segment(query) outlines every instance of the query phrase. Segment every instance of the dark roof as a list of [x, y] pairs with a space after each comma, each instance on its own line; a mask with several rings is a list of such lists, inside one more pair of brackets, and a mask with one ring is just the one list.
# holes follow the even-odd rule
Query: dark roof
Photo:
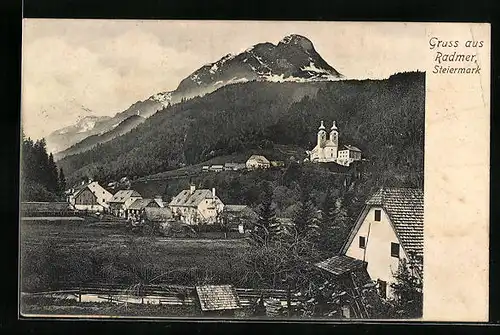
[[128, 209], [131, 210], [140, 210], [148, 206], [151, 202], [155, 202], [156, 203], [154, 199], [149, 199], [149, 198], [147, 199], [138, 199], [133, 202], [129, 207]]
[[206, 199], [212, 199], [212, 191], [205, 189], [198, 189], [191, 194], [191, 190], [183, 190], [176, 196], [172, 199], [169, 205], [172, 206], [177, 206], [198, 207], [199, 203]]
[[325, 260], [314, 265], [317, 267], [337, 276], [340, 276], [346, 273], [350, 273], [362, 268], [366, 267], [366, 262], [348, 256], [342, 255], [338, 255], [331, 258]]
[[341, 149], [346, 150], [361, 152], [362, 151], [358, 148], [354, 146], [350, 145], [343, 145], [343, 148]]
[[227, 212], [240, 212], [251, 209], [246, 205], [225, 205], [224, 207], [224, 211]]
[[147, 220], [159, 222], [162, 221], [166, 221], [172, 218], [172, 213], [170, 209], [165, 207], [164, 208], [158, 207], [147, 207], [145, 208], [144, 209], [145, 215]]
[[133, 190], [121, 190], [117, 192], [108, 202], [119, 203], [123, 203], [128, 199], [131, 197], [141, 197], [141, 196], [137, 191]]
[[369, 206], [380, 206], [385, 210], [391, 221], [404, 250], [408, 253], [413, 254], [419, 258], [423, 258], [423, 244], [424, 234], [423, 230], [424, 212], [424, 195], [422, 189], [402, 188], [383, 188], [376, 192], [365, 204]]
[[205, 286], [197, 286], [196, 289], [200, 305], [202, 311], [209, 311], [232, 310], [241, 308], [240, 301], [235, 289], [232, 285], [207, 285]]

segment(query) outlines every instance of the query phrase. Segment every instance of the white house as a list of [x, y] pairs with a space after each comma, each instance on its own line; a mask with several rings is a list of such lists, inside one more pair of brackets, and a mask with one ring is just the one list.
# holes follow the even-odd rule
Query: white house
[[343, 145], [341, 149], [343, 149], [338, 151], [337, 163], [341, 164], [342, 165], [349, 166], [352, 162], [361, 160], [361, 150], [358, 148], [354, 146], [348, 145]]
[[178, 195], [173, 198], [169, 204], [169, 206], [174, 216], [179, 218], [183, 222], [187, 224], [213, 224], [221, 220], [220, 215], [224, 209], [224, 205], [220, 199], [215, 195], [215, 187], [211, 190], [207, 189], [198, 189], [192, 184], [189, 189], [181, 191]]
[[270, 161], [265, 157], [261, 155], [253, 155], [247, 160], [246, 164], [246, 168], [250, 170], [250, 169], [269, 168], [270, 166]]
[[349, 166], [349, 164], [356, 160], [361, 160], [361, 150], [353, 146], [345, 145], [339, 151], [339, 133], [335, 121], [334, 121], [327, 138], [327, 133], [323, 121], [321, 122], [317, 136], [317, 144], [311, 151], [307, 151], [307, 153], [311, 162], [333, 162], [344, 165]]
[[421, 280], [423, 271], [423, 193], [422, 189], [400, 188], [383, 188], [374, 194], [367, 202], [362, 212], [358, 218], [346, 242], [341, 250], [341, 254], [367, 263], [367, 271], [371, 279], [378, 281], [380, 291], [382, 296], [393, 297], [389, 284], [395, 281], [393, 274], [398, 270], [399, 263], [404, 259], [408, 262], [410, 270]]
[[126, 217], [127, 209], [137, 200], [143, 198], [137, 191], [131, 190], [121, 190], [116, 193], [108, 202], [110, 207], [111, 212], [116, 216], [122, 217]]
[[113, 195], [101, 186], [99, 184], [97, 181], [89, 181], [89, 183], [84, 183], [76, 189], [72, 189], [68, 198], [68, 202], [72, 205], [78, 210], [101, 211], [105, 210], [109, 207], [108, 202], [113, 196]]

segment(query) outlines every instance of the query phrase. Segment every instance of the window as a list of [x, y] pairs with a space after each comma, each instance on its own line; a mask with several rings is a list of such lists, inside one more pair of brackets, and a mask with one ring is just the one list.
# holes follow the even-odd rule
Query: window
[[387, 282], [379, 279], [378, 282], [378, 291], [380, 296], [384, 299], [386, 299], [387, 295]]
[[396, 257], [399, 258], [399, 245], [400, 244], [391, 242], [391, 255], [392, 257]]
[[381, 210], [376, 209], [375, 212], [374, 216], [375, 216], [374, 220], [377, 221], [381, 221]]
[[364, 236], [360, 236], [359, 239], [359, 248], [360, 248], [364, 249], [366, 246], [366, 240]]

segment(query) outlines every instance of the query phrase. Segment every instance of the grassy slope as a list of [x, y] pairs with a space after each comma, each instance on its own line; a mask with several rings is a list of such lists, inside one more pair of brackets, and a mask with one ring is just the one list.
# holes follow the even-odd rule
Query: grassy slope
[[[63, 223], [59, 224], [43, 223], [23, 223], [21, 227], [22, 255], [22, 286], [25, 291], [36, 290], [46, 288], [50, 282], [59, 281], [64, 282], [68, 281], [75, 282], [88, 280], [95, 281], [90, 275], [92, 271], [91, 258], [98, 256], [113, 269], [108, 276], [100, 279], [108, 282], [134, 280], [126, 277], [112, 279], [113, 275], [119, 272], [120, 267], [116, 259], [122, 256], [126, 258], [127, 254], [134, 245], [140, 249], [144, 264], [150, 264], [156, 271], [165, 272], [175, 270], [163, 278], [163, 283], [192, 285], [206, 276], [214, 275], [214, 281], [219, 282], [232, 279], [236, 280], [238, 272], [230, 273], [231, 269], [243, 265], [238, 258], [240, 253], [246, 246], [246, 240], [177, 240], [154, 237], [150, 238], [134, 237], [128, 234], [125, 228], [102, 228], [95, 225], [76, 223]], [[60, 277], [56, 279], [50, 277], [51, 268]]]

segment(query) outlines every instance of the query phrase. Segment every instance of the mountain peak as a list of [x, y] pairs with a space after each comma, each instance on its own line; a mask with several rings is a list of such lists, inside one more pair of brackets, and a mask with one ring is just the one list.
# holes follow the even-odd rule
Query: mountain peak
[[300, 46], [302, 49], [307, 50], [313, 50], [314, 48], [313, 43], [307, 38], [301, 35], [295, 34], [290, 34], [292, 35], [285, 36], [278, 44], [278, 45], [282, 44], [283, 45], [293, 45]]

